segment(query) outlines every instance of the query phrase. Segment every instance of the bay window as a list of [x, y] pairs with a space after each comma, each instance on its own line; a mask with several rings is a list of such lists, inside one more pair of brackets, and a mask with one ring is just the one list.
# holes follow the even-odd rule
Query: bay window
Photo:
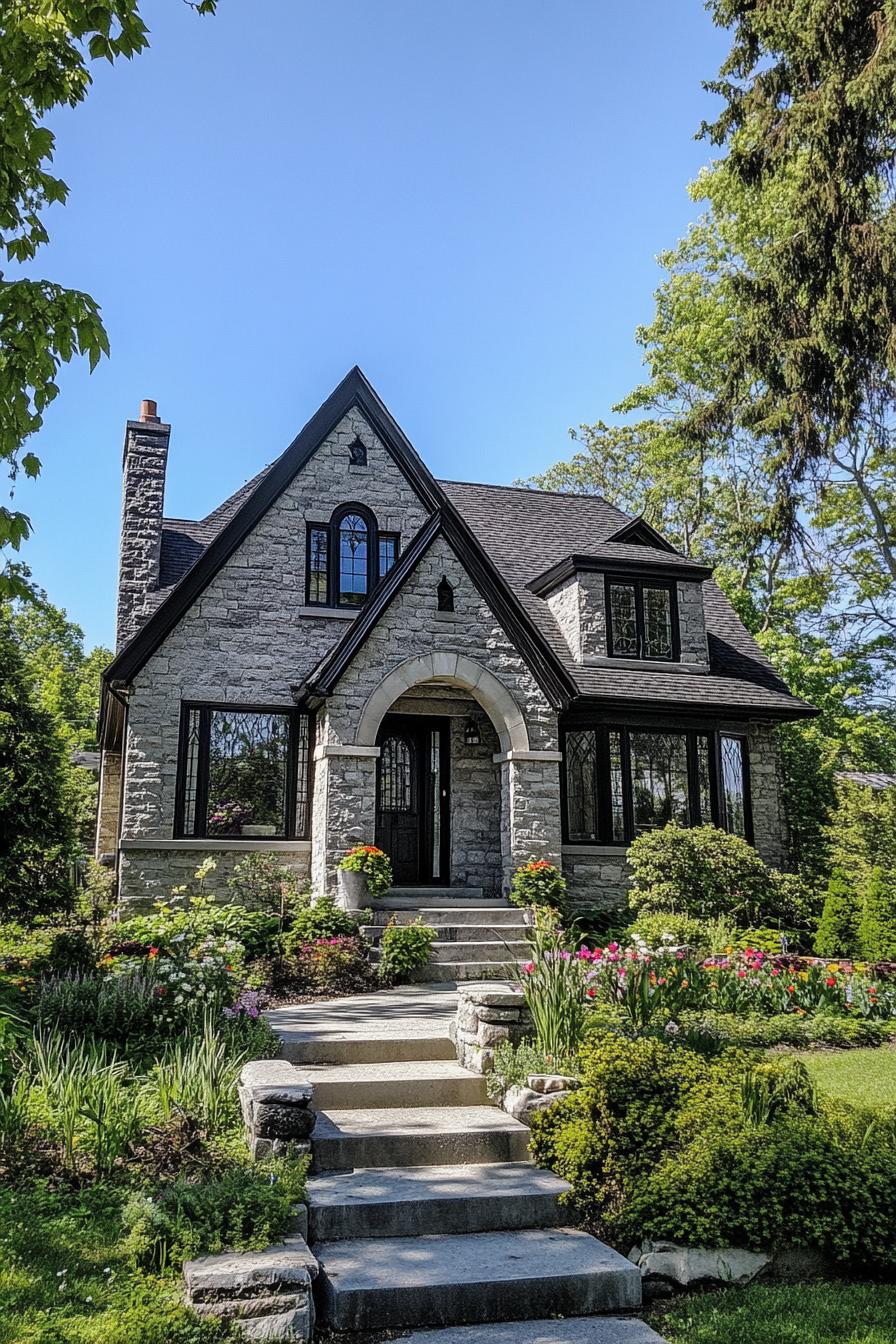
[[259, 708], [234, 705], [184, 704], [182, 711], [176, 806], [175, 835], [184, 838], [292, 839], [307, 836], [309, 805], [309, 716], [293, 709]]
[[751, 840], [748, 767], [744, 738], [702, 729], [678, 730], [636, 726], [575, 726], [567, 727], [564, 734], [564, 840], [571, 844], [629, 844], [636, 836], [672, 823], [686, 827], [712, 823]]

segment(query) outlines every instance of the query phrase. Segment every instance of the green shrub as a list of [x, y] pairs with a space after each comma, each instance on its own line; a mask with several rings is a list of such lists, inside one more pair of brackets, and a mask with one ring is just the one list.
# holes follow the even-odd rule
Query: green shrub
[[261, 909], [248, 909], [234, 903], [219, 904], [201, 892], [188, 898], [176, 895], [169, 901], [158, 901], [152, 914], [132, 916], [116, 925], [111, 932], [110, 952], [125, 947], [130, 951], [148, 951], [151, 947], [179, 958], [186, 952], [209, 939], [233, 941], [238, 944], [246, 958], [259, 956], [275, 948], [279, 927], [277, 917]]
[[277, 920], [279, 927], [283, 926], [298, 900], [298, 879], [293, 871], [277, 861], [276, 856], [252, 851], [236, 864], [226, 883], [235, 903], [247, 910], [258, 911]]
[[567, 885], [560, 871], [556, 866], [544, 860], [532, 860], [516, 870], [513, 875], [509, 895], [511, 902], [520, 907], [546, 907], [562, 911], [565, 901]]
[[814, 1247], [848, 1265], [890, 1268], [896, 1263], [896, 1119], [817, 1099], [801, 1065], [792, 1059], [758, 1062], [730, 1050], [711, 1060], [660, 1040], [605, 1035], [581, 1051], [583, 1088], [532, 1119], [533, 1155], [572, 1183], [572, 1199], [591, 1227], [623, 1249], [644, 1238], [665, 1239], [692, 1246], [740, 1245], [759, 1250], [785, 1245]]
[[385, 896], [392, 885], [393, 878], [392, 865], [387, 855], [375, 845], [361, 845], [349, 850], [337, 866], [343, 871], [361, 872], [366, 876], [368, 894], [374, 899]]
[[896, 888], [889, 874], [884, 873], [880, 868], [873, 868], [866, 881], [862, 894], [862, 911], [858, 929], [858, 948], [862, 958], [871, 961], [896, 961]]
[[128, 1232], [127, 1249], [136, 1264], [148, 1269], [164, 1270], [204, 1252], [215, 1253], [225, 1250], [260, 1250], [283, 1239], [291, 1224], [293, 1205], [304, 1198], [307, 1158], [294, 1158], [235, 1168], [200, 1184], [179, 1180], [155, 1194], [134, 1193], [123, 1208], [123, 1221]]
[[393, 916], [383, 933], [377, 970], [379, 977], [387, 984], [403, 983], [412, 972], [423, 967], [428, 963], [436, 933], [434, 929], [423, 924], [421, 918], [406, 924], [398, 924]]
[[628, 855], [633, 875], [628, 903], [640, 914], [672, 913], [706, 921], [725, 916], [740, 925], [762, 925], [779, 919], [789, 927], [793, 922], [791, 887], [782, 885], [781, 876], [766, 866], [754, 848], [741, 838], [709, 825], [687, 829], [671, 824], [635, 838]]
[[848, 957], [856, 955], [858, 948], [858, 923], [860, 915], [860, 904], [859, 893], [854, 883], [842, 869], [833, 871], [828, 883], [823, 909], [814, 941], [814, 949], [817, 955], [825, 957]]
[[495, 1050], [492, 1070], [486, 1077], [488, 1095], [493, 1098], [501, 1096], [510, 1086], [525, 1086], [529, 1076], [536, 1074], [547, 1074], [554, 1073], [578, 1078], [578, 1066], [577, 1056], [557, 1057], [546, 1054], [530, 1041], [525, 1041], [516, 1046], [509, 1041], [502, 1041]]
[[135, 971], [114, 976], [71, 974], [52, 977], [39, 981], [35, 987], [33, 1011], [39, 1028], [59, 1028], [74, 1037], [110, 1042], [135, 1058], [153, 1052], [168, 1033], [161, 1016], [162, 1008], [153, 977]]
[[665, 912], [652, 913], [644, 912], [638, 915], [625, 932], [626, 940], [636, 941], [641, 940], [650, 948], [660, 947], [664, 944], [688, 946], [693, 949], [712, 951], [707, 936], [706, 922], [684, 914]]
[[360, 921], [358, 914], [342, 909], [331, 895], [323, 894], [315, 900], [306, 899], [297, 907], [291, 926], [281, 939], [284, 956], [291, 957], [304, 945], [319, 939], [339, 937], [352, 937], [358, 934]]

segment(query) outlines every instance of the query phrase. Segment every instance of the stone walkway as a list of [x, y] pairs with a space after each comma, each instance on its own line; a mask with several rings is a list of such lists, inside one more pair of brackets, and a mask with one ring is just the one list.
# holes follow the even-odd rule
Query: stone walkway
[[268, 1017], [282, 1038], [285, 1057], [300, 1066], [313, 1084], [318, 1120], [313, 1136], [313, 1165], [309, 1185], [309, 1239], [321, 1267], [315, 1286], [319, 1321], [342, 1332], [417, 1328], [408, 1344], [510, 1344], [562, 1344], [662, 1344], [659, 1336], [630, 1314], [642, 1303], [638, 1268], [593, 1237], [570, 1225], [559, 1199], [567, 1184], [528, 1161], [528, 1129], [488, 1102], [484, 1078], [457, 1065], [447, 1032], [456, 1006], [455, 986], [445, 982], [274, 1010]]

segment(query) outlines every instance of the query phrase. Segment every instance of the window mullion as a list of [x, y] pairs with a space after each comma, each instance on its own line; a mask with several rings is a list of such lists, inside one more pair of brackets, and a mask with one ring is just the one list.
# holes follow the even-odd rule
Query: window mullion
[[623, 790], [624, 825], [626, 842], [630, 843], [634, 838], [634, 809], [632, 785], [629, 734], [628, 729], [624, 728], [620, 732], [622, 786]]
[[645, 639], [643, 593], [643, 588], [640, 581], [636, 581], [634, 587], [638, 650], [638, 657], [642, 660], [645, 656]]

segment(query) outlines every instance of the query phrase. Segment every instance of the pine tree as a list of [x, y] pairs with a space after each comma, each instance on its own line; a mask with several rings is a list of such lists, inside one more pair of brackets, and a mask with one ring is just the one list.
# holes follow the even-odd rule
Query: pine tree
[[6, 615], [0, 611], [0, 914], [15, 918], [26, 918], [62, 907], [70, 898], [69, 865], [76, 849], [67, 780], [65, 746], [54, 716], [38, 705], [25, 672], [23, 660]]

